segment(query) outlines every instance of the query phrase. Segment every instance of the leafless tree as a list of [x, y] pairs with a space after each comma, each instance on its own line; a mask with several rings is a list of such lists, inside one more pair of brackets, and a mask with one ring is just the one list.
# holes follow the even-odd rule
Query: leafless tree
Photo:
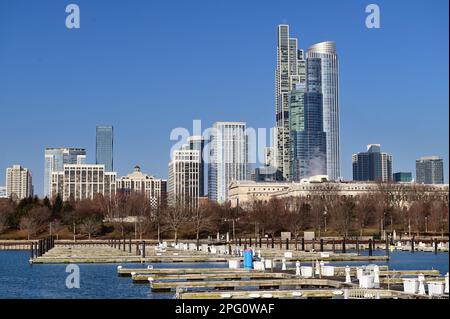
[[191, 208], [187, 205], [182, 205], [180, 204], [173, 207], [169, 207], [165, 210], [165, 214], [164, 218], [170, 230], [172, 230], [174, 234], [174, 240], [177, 244], [178, 240], [178, 233], [180, 229], [188, 220], [191, 213]]
[[297, 238], [302, 230], [306, 230], [309, 226], [311, 221], [311, 207], [307, 200], [302, 197], [291, 197], [285, 200], [289, 203], [290, 208], [284, 218], [283, 223], [285, 228], [291, 232], [294, 236], [294, 238]]
[[0, 200], [0, 233], [3, 233], [9, 226], [9, 220], [11, 216], [14, 212], [15, 206], [14, 208], [14, 204], [12, 201], [8, 199], [9, 200]]
[[20, 229], [27, 232], [28, 239], [44, 229], [47, 222], [51, 215], [51, 211], [45, 206], [41, 207], [35, 207], [31, 209], [25, 216], [21, 218], [20, 225]]
[[356, 204], [356, 219], [360, 232], [360, 236], [363, 236], [364, 229], [375, 222], [376, 211], [376, 207], [377, 203], [375, 197], [371, 195], [362, 195], [357, 199]]
[[344, 236], [348, 236], [351, 225], [354, 219], [355, 213], [355, 203], [354, 198], [350, 197], [346, 197], [342, 196], [336, 200], [336, 204], [334, 205], [331, 216], [331, 220], [336, 229], [340, 234]]
[[200, 233], [204, 230], [211, 227], [211, 221], [212, 223], [211, 216], [212, 216], [211, 212], [211, 208], [209, 204], [204, 204], [206, 205], [199, 205], [199, 207], [192, 210], [191, 221], [192, 221], [194, 226], [193, 228], [195, 232], [197, 246], [198, 248], [200, 237]]
[[90, 216], [82, 220], [80, 227], [81, 232], [86, 234], [88, 235], [88, 239], [91, 239], [91, 236], [97, 234], [101, 231], [102, 226], [102, 222], [95, 216]]
[[64, 230], [65, 226], [58, 220], [54, 220], [51, 224], [52, 234], [56, 234], [57, 240], [59, 239], [59, 234]]

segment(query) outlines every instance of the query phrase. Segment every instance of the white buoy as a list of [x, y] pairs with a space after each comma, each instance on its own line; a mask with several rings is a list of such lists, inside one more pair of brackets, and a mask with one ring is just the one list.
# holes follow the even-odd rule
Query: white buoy
[[118, 270], [124, 268], [120, 265], [118, 266], [117, 267]]
[[426, 294], [425, 289], [425, 287], [424, 282], [425, 278], [423, 274], [419, 274], [418, 278], [419, 284], [418, 294], [420, 295], [424, 295]]
[[300, 262], [298, 261], [297, 260], [295, 265], [296, 267], [296, 276], [300, 276]]
[[444, 293], [449, 294], [449, 274], [447, 271], [447, 274], [445, 276], [445, 286]]
[[380, 283], [379, 272], [379, 268], [376, 264], [376, 266], [374, 266], [374, 288], [380, 288]]
[[149, 265], [148, 264], [147, 269], [153, 269], [153, 265]]
[[286, 270], [286, 260], [284, 257], [282, 260], [282, 270]]
[[346, 266], [345, 271], [345, 275], [346, 279], [345, 280], [346, 283], [351, 283], [350, 268], [349, 266]]

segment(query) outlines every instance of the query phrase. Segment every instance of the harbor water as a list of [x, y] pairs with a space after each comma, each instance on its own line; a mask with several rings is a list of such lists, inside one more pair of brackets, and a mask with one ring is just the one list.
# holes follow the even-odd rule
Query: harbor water
[[[67, 289], [66, 278], [70, 273], [66, 272], [66, 264], [47, 264], [30, 266], [28, 262], [30, 252], [24, 251], [0, 251], [0, 299], [21, 298], [31, 299], [40, 298], [50, 299], [57, 298], [69, 299], [73, 298], [124, 299], [167, 299], [174, 298], [174, 293], [152, 293], [148, 284], [133, 284], [130, 278], [117, 277], [117, 264], [79, 264], [80, 272], [80, 288]], [[388, 265], [391, 270], [424, 269], [438, 269], [442, 276], [449, 271], [449, 253], [441, 253], [417, 252], [413, 253], [398, 251], [391, 252], [389, 262], [376, 262], [380, 265]], [[181, 263], [155, 263], [153, 268], [213, 268], [228, 267], [227, 263], [197, 263], [193, 264]], [[370, 262], [334, 262], [329, 265], [366, 265]], [[120, 264], [128, 268], [146, 268], [148, 265], [138, 264]], [[384, 254], [384, 251], [374, 251], [374, 254]]]

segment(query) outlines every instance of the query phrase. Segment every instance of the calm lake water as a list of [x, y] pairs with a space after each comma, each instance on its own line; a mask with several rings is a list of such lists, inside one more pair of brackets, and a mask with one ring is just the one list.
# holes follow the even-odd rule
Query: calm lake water
[[[29, 256], [29, 251], [0, 251], [0, 299], [11, 298], [101, 298], [113, 299], [144, 298], [150, 299], [174, 298], [174, 293], [152, 293], [148, 284], [132, 284], [130, 277], [117, 277], [117, 264], [80, 264], [80, 289], [68, 289], [65, 284], [67, 274], [65, 270], [67, 265], [38, 265], [30, 266], [28, 262]], [[449, 253], [431, 253], [417, 252], [413, 254], [409, 252], [392, 252], [390, 261], [386, 263], [376, 263], [380, 265], [387, 265], [392, 269], [402, 270], [409, 269], [437, 269], [443, 274], [449, 271]], [[193, 268], [218, 267], [227, 267], [226, 263], [165, 264], [152, 264], [156, 268], [177, 268], [188, 267]], [[358, 262], [342, 263], [330, 263], [336, 265], [367, 265], [368, 262]], [[126, 267], [146, 268], [147, 265], [137, 264], [121, 264]], [[384, 251], [374, 251], [374, 254], [384, 254]]]

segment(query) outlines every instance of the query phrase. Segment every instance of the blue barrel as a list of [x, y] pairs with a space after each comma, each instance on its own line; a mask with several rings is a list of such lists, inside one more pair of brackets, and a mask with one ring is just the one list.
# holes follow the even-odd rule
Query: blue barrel
[[244, 252], [244, 268], [249, 269], [253, 269], [253, 260], [252, 262], [253, 257], [253, 253], [252, 249], [245, 249]]

